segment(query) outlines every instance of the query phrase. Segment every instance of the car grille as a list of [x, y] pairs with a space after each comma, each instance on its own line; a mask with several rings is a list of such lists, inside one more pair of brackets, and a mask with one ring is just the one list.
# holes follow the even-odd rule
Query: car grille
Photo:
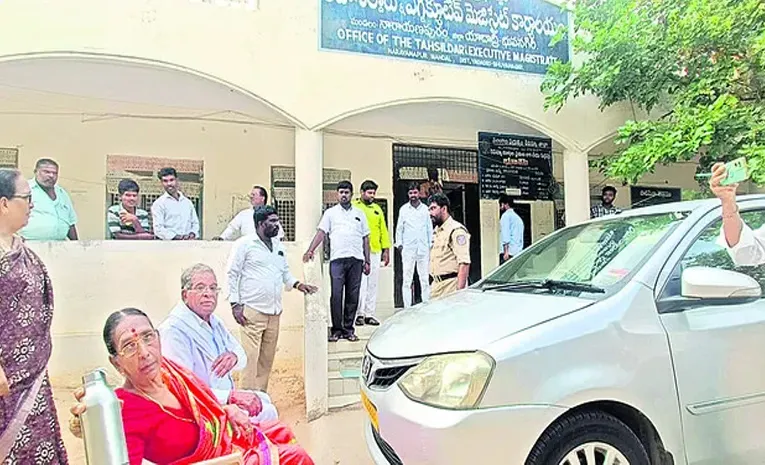
[[375, 370], [368, 387], [380, 388], [384, 389], [389, 387], [396, 383], [396, 382], [405, 372], [411, 368], [411, 366], [401, 366], [397, 367], [382, 368]]
[[382, 361], [375, 358], [367, 352], [362, 359], [361, 374], [361, 379], [365, 386], [375, 389], [387, 389], [393, 385], [411, 368], [417, 365], [419, 360]]
[[372, 430], [373, 436], [376, 443], [382, 454], [391, 465], [403, 465], [403, 463], [397, 455], [391, 446], [382, 438], [374, 427], [370, 426]]

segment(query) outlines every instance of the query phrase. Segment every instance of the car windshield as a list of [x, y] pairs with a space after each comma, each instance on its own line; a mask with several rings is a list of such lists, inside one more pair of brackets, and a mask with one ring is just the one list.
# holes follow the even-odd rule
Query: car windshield
[[611, 219], [584, 224], [566, 229], [534, 245], [487, 277], [480, 285], [479, 289], [518, 292], [544, 292], [579, 296], [595, 299], [611, 291], [622, 284], [644, 261], [671, 231], [688, 216], [689, 212], [672, 212], [659, 214], [639, 216], [615, 216]]

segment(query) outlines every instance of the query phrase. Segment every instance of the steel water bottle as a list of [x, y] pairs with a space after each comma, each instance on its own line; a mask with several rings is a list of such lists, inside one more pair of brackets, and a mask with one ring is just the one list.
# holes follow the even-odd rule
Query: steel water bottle
[[102, 367], [89, 373], [83, 377], [83, 383], [85, 394], [82, 400], [86, 406], [86, 410], [81, 416], [81, 423], [87, 461], [88, 465], [129, 465], [129, 459], [122, 419], [120, 402], [115, 393], [106, 383], [106, 372]]

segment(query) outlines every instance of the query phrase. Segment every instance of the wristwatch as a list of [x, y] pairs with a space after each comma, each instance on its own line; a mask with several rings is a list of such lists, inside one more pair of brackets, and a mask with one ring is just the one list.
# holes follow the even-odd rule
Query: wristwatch
[[293, 289], [298, 289], [299, 285], [301, 284], [300, 281], [296, 281], [294, 285], [293, 284]]

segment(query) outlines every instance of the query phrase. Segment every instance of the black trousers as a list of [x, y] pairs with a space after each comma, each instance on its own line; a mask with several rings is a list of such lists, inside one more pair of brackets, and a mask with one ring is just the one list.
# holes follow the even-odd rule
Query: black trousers
[[359, 300], [360, 288], [364, 262], [355, 258], [340, 258], [330, 262], [331, 292], [330, 303], [332, 324], [331, 333], [340, 336], [349, 336], [354, 334], [354, 323]]

